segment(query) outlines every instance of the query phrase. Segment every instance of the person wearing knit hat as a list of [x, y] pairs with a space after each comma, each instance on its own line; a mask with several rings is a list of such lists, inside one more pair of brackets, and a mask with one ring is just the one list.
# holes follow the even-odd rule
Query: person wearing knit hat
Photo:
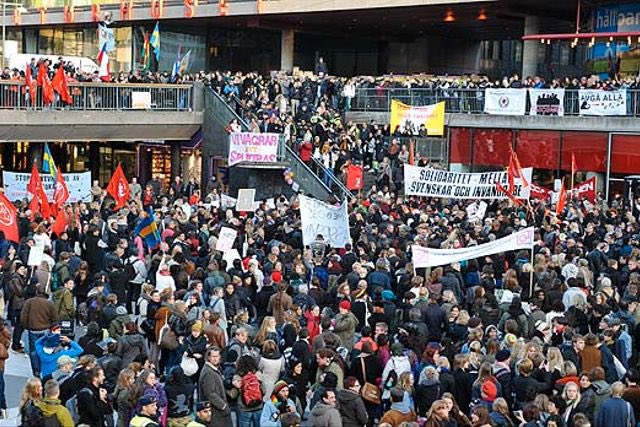
[[350, 353], [355, 343], [355, 332], [359, 323], [358, 319], [351, 310], [352, 306], [351, 302], [345, 299], [339, 303], [339, 313], [335, 316], [334, 333], [339, 336], [343, 345]]
[[507, 349], [502, 349], [497, 352], [495, 356], [495, 360], [498, 362], [503, 362], [507, 361], [510, 357], [511, 356], [511, 352]]
[[192, 333], [193, 331], [202, 332], [203, 328], [203, 325], [201, 321], [199, 320], [195, 322], [192, 324], [191, 328]]
[[483, 401], [490, 402], [492, 403], [497, 398], [498, 390], [496, 384], [491, 380], [486, 380], [481, 387], [481, 397]]
[[297, 414], [295, 403], [289, 397], [289, 386], [287, 382], [283, 380], [279, 380], [274, 384], [274, 388], [270, 399], [265, 404], [262, 411], [260, 419], [260, 426], [280, 425], [280, 418], [282, 414], [291, 413]]

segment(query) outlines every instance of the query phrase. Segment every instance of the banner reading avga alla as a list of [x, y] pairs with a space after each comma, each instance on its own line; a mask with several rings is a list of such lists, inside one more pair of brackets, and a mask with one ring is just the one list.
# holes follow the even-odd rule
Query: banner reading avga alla
[[523, 249], [531, 249], [534, 244], [534, 227], [529, 227], [505, 237], [484, 244], [462, 248], [454, 249], [435, 249], [414, 245], [411, 246], [412, 254], [412, 260], [415, 268], [421, 268], [439, 266], [472, 259], [504, 252]]
[[529, 115], [555, 116], [564, 116], [564, 99], [565, 89], [529, 89], [530, 107]]
[[445, 107], [445, 102], [440, 102], [434, 105], [422, 106], [410, 106], [396, 100], [392, 100], [390, 125], [393, 133], [399, 126], [401, 131], [409, 131], [410, 135], [419, 135], [421, 126], [424, 125], [428, 136], [442, 136], [444, 133]]
[[501, 89], [487, 88], [485, 92], [485, 105], [484, 110], [486, 114], [507, 115], [524, 115], [526, 108], [526, 99], [527, 91], [523, 89]]
[[[71, 203], [79, 201], [91, 201], [91, 171], [79, 173], [67, 173], [63, 175], [65, 181], [69, 191], [69, 197], [68, 202]], [[31, 199], [31, 195], [27, 191], [27, 185], [30, 179], [30, 173], [22, 173], [3, 171], [3, 185], [5, 194], [8, 199], [13, 201], [22, 199], [26, 197]], [[53, 200], [53, 195], [55, 188], [55, 179], [49, 174], [41, 174], [44, 189], [49, 200]]]
[[[481, 173], [463, 173], [413, 166], [405, 163], [404, 172], [405, 195], [411, 195], [458, 199], [507, 199], [506, 195], [497, 189], [496, 182], [500, 183], [504, 188], [508, 187], [508, 175], [506, 171], [501, 171]], [[514, 196], [518, 199], [530, 199], [530, 186], [524, 186], [521, 179], [515, 178]], [[527, 183], [531, 183], [532, 168], [523, 168], [523, 173]]]
[[230, 134], [230, 139], [228, 162], [229, 166], [245, 161], [263, 163], [275, 163], [277, 160], [277, 153], [280, 135], [273, 133], [262, 133], [241, 132]]
[[606, 91], [602, 90], [580, 89], [579, 96], [580, 115], [594, 115], [598, 116], [617, 115], [626, 115], [627, 111], [627, 103], [626, 90]]
[[299, 197], [303, 239], [303, 245], [311, 245], [319, 234], [323, 236], [325, 242], [336, 248], [343, 248], [347, 243], [351, 243], [347, 209], [347, 203], [343, 202], [340, 206], [333, 206], [312, 198], [301, 195]]

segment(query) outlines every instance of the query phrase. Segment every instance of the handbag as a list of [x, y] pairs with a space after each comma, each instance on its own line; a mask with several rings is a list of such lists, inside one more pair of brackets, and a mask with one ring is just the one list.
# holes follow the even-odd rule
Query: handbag
[[165, 323], [162, 327], [159, 332], [158, 346], [162, 349], [169, 350], [175, 350], [179, 345], [176, 334], [171, 328], [168, 321], [168, 312], [165, 318]]
[[363, 374], [364, 384], [361, 389], [361, 395], [364, 400], [368, 403], [375, 405], [379, 405], [382, 401], [381, 397], [380, 388], [375, 385], [366, 381], [367, 380], [366, 371], [366, 367], [364, 362], [364, 358], [360, 358]]
[[195, 358], [191, 357], [184, 353], [183, 357], [180, 363], [180, 367], [183, 369], [185, 375], [189, 377], [197, 373], [199, 367]]

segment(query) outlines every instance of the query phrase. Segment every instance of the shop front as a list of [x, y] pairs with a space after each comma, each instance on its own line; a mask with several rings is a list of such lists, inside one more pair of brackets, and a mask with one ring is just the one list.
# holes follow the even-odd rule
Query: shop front
[[512, 149], [517, 153], [523, 167], [534, 167], [534, 183], [552, 189], [556, 181], [565, 178], [570, 183], [572, 156], [578, 169], [573, 183], [577, 184], [596, 176], [598, 189], [610, 198], [620, 195], [624, 192], [624, 177], [638, 173], [640, 169], [640, 135], [623, 133], [562, 131], [465, 128], [450, 128], [450, 170], [475, 172], [504, 169], [508, 165], [510, 153]]

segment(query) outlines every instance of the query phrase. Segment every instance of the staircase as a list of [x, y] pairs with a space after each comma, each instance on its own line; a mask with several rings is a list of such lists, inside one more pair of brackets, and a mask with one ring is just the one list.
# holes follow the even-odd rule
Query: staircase
[[[320, 200], [327, 200], [332, 196], [340, 200], [351, 199], [353, 195], [340, 180], [333, 176], [327, 186], [322, 179], [324, 175], [322, 165], [319, 165], [320, 176], [305, 164], [294, 151], [284, 141], [284, 136], [280, 140], [280, 146], [278, 152], [278, 161], [283, 164], [281, 169], [290, 168], [294, 174], [294, 181], [298, 183], [301, 191]], [[228, 157], [228, 135], [225, 129], [233, 119], [237, 120], [243, 131], [249, 131], [249, 127], [244, 118], [242, 106], [237, 98], [233, 96], [229, 102], [208, 86], [205, 93], [205, 123], [210, 122], [209, 106], [213, 107], [210, 111], [213, 124], [210, 130], [216, 141], [226, 141], [216, 151], [220, 157]], [[246, 163], [239, 164], [245, 168], [251, 165]], [[224, 137], [220, 133], [220, 129], [224, 132]]]

